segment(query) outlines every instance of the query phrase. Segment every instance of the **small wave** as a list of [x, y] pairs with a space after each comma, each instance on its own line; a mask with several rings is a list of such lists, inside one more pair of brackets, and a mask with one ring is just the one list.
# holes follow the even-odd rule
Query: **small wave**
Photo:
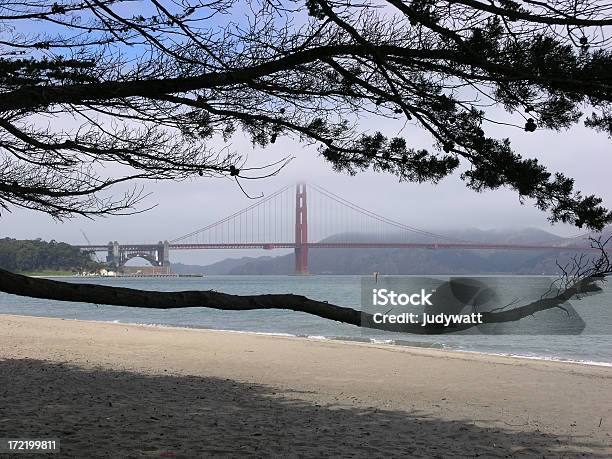
[[506, 353], [502, 352], [482, 351], [469, 350], [451, 347], [446, 348], [454, 352], [469, 353], [474, 354], [498, 356], [532, 360], [568, 363], [587, 365], [597, 366], [612, 367], [612, 362], [605, 362], [577, 359], [572, 359], [546, 355], [547, 356], [538, 356], [530, 354]]
[[370, 343], [375, 344], [395, 344], [395, 340], [391, 339], [384, 339], [370, 338], [369, 341]]
[[292, 334], [288, 333], [276, 332], [263, 332], [251, 331], [237, 330], [215, 329], [209, 329], [209, 330], [221, 332], [226, 332], [242, 334], [252, 334], [265, 336], [269, 336], [292, 337], [299, 337], [299, 335]]

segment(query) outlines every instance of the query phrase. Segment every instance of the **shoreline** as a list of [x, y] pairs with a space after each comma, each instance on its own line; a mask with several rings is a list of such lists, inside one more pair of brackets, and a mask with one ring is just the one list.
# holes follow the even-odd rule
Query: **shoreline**
[[64, 457], [93, 457], [101, 451], [112, 457], [170, 456], [185, 457], [221, 455], [336, 457], [431, 456], [489, 456], [566, 457], [587, 456], [610, 457], [612, 453], [612, 408], [609, 399], [612, 370], [608, 367], [413, 347], [181, 328], [172, 328], [22, 316], [0, 315], [0, 387], [4, 387], [0, 437], [17, 437], [35, 434], [59, 438]]
[[460, 359], [472, 356], [476, 359], [493, 360], [508, 360], [509, 364], [515, 363], [520, 364], [528, 362], [547, 364], [545, 363], [582, 367], [590, 367], [599, 369], [612, 368], [612, 363], [602, 362], [589, 362], [517, 355], [492, 353], [477, 351], [448, 348], [423, 346], [407, 344], [398, 344], [378, 341], [389, 341], [369, 338], [369, 341], [354, 340], [349, 337], [327, 337], [320, 335], [298, 335], [286, 333], [262, 332], [196, 327], [186, 327], [174, 325], [136, 323], [112, 321], [77, 319], [0, 313], [0, 326], [3, 319], [51, 322], [64, 322], [80, 324], [103, 325], [114, 326], [118, 328], [130, 328], [146, 330], [172, 331], [192, 333], [247, 336], [252, 337], [266, 337], [314, 344], [319, 343], [326, 343], [352, 347], [364, 347], [374, 349], [411, 353], [431, 354], [432, 357], [446, 357]]
[[[508, 358], [512, 359], [562, 363], [600, 367], [612, 367], [612, 362], [604, 362], [566, 359], [544, 356], [537, 356], [469, 350], [433, 345], [429, 346], [412, 343], [408, 344], [398, 343], [391, 339], [364, 338], [363, 340], [354, 337], [313, 335], [303, 335], [278, 332], [264, 332], [198, 327], [189, 327], [163, 324], [109, 321], [54, 318], [60, 320], [70, 320], [97, 323], [102, 323], [166, 329], [184, 330], [205, 331], [225, 333], [245, 334], [249, 335], [294, 338], [299, 340], [340, 342], [352, 345], [368, 345], [381, 348], [390, 347], [406, 348], [412, 350], [420, 350], [424, 349], [447, 353], [470, 354]], [[14, 315], [20, 317], [32, 317], [49, 318], [49, 317]]]
[[391, 339], [383, 339], [369, 338], [357, 339], [356, 337], [344, 336], [303, 335], [279, 332], [265, 332], [199, 327], [192, 327], [152, 323], [124, 322], [116, 321], [63, 318], [55, 317], [0, 313], [0, 319], [4, 317], [31, 318], [81, 322], [96, 324], [111, 324], [158, 329], [205, 331], [213, 332], [291, 338], [299, 340], [339, 342], [351, 345], [368, 345], [378, 347], [394, 347], [418, 350], [425, 349], [447, 353], [470, 354], [531, 361], [554, 362], [597, 367], [612, 367], [612, 362], [566, 359], [548, 356], [533, 356], [517, 354], [489, 352], [455, 348], [435, 345], [427, 346], [414, 343], [404, 344]]

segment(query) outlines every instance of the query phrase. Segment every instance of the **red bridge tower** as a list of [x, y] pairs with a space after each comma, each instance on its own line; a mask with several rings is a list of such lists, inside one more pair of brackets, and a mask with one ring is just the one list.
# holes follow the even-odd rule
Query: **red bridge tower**
[[298, 183], [296, 187], [295, 240], [295, 274], [302, 275], [308, 274], [308, 264], [307, 209], [307, 201], [306, 184], [302, 183]]

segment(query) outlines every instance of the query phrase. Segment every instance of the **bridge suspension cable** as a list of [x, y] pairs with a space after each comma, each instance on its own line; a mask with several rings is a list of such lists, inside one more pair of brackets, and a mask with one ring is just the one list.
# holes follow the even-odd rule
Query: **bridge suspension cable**
[[443, 240], [455, 242], [471, 243], [471, 241], [463, 240], [431, 232], [407, 225], [388, 218], [368, 210], [341, 197], [315, 184], [310, 184], [309, 186], [331, 199], [344, 205], [360, 213], [380, 222], [395, 228], [406, 231], [413, 234], [417, 234], [428, 237]]
[[[339, 196], [331, 191], [317, 185], [309, 184], [304, 189], [308, 219], [307, 230], [308, 242], [322, 241], [332, 238], [334, 242], [378, 241], [383, 242], [405, 242], [413, 240], [415, 236], [424, 237], [430, 242], [438, 241], [469, 242], [410, 226], [368, 210]], [[295, 232], [297, 195], [293, 193], [293, 185], [288, 185], [247, 207], [211, 224], [171, 240], [171, 244], [280, 244], [287, 245], [296, 242]]]
[[[259, 200], [255, 203], [222, 219], [184, 235], [171, 240], [170, 243], [174, 244], [188, 241], [201, 235], [207, 232], [211, 232], [217, 229], [217, 233], [230, 233], [228, 222], [239, 222], [239, 233], [235, 235], [242, 240], [244, 235], [244, 239], [248, 239], [247, 234], [241, 230], [248, 230], [248, 224], [255, 225], [261, 225], [262, 222], [259, 219], [261, 212], [258, 215], [258, 222], [255, 221], [254, 210], [261, 209], [262, 206], [275, 200], [280, 201], [282, 206], [283, 201], [288, 201], [283, 204], [288, 204], [289, 199], [283, 199], [288, 190], [292, 189], [293, 185], [288, 185], [266, 197]], [[242, 225], [243, 220], [245, 224], [243, 229]], [[254, 242], [246, 240], [242, 242]], [[226, 224], [227, 228], [222, 227]]]

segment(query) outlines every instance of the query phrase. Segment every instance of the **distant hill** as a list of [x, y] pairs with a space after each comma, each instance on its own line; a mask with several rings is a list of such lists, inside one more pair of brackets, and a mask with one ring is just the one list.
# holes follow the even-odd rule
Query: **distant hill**
[[[370, 274], [375, 271], [385, 274], [555, 274], [559, 271], [556, 261], [563, 264], [569, 261], [570, 255], [562, 252], [500, 251], [478, 251], [411, 249], [309, 249], [309, 269], [312, 274]], [[280, 275], [293, 273], [294, 265], [293, 254], [280, 256], [246, 257], [235, 259], [228, 259], [206, 266], [172, 265], [176, 272], [213, 274], [250, 275]], [[449, 238], [477, 243], [562, 245], [573, 246], [583, 246], [589, 243], [581, 239], [567, 239], [539, 229], [525, 228], [514, 230], [493, 230], [465, 229], [446, 234]], [[328, 238], [327, 241], [346, 240], [357, 242], [368, 239], [368, 235], [356, 235], [344, 234]], [[414, 236], [410, 242], [432, 242], [425, 236]], [[174, 268], [179, 266], [180, 271]]]
[[[233, 270], [249, 262], [256, 258], [249, 257], [236, 258], [238, 259], [230, 258], [205, 266], [177, 263], [172, 263], [171, 267], [173, 272], [179, 274], [198, 274], [221, 275], [228, 274]], [[267, 260], [274, 258], [269, 256], [264, 256], [256, 259]]]

